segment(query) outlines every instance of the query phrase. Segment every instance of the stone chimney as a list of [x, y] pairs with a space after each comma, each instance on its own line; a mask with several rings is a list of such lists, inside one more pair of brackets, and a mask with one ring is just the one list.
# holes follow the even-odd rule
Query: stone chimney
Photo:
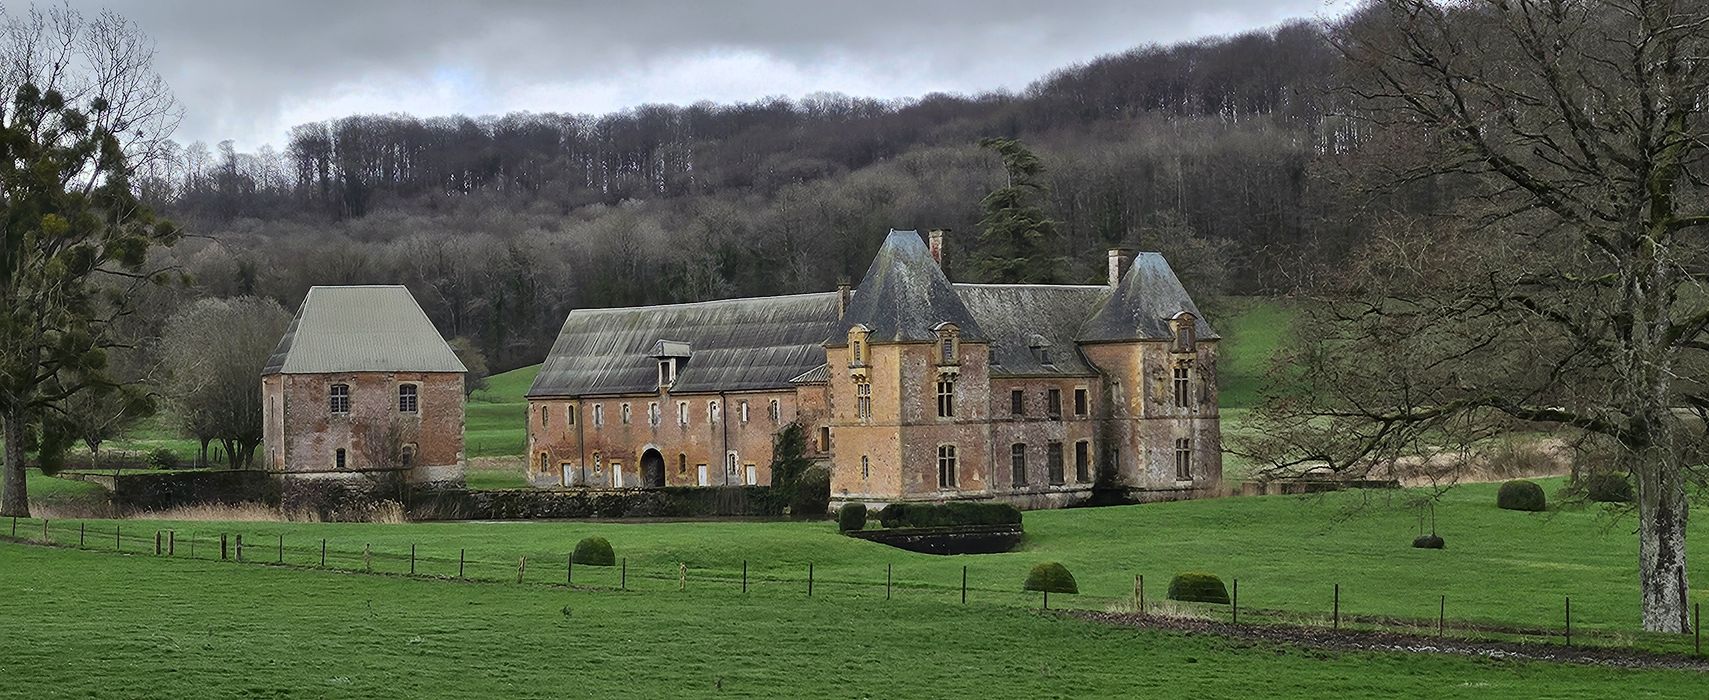
[[928, 248], [931, 256], [940, 268], [944, 268], [946, 261], [945, 238], [950, 233], [950, 229], [932, 229], [928, 235]]
[[838, 314], [839, 320], [845, 316], [852, 297], [852, 290], [851, 285], [847, 282], [839, 282], [838, 287]]
[[1130, 268], [1132, 260], [1132, 252], [1122, 248], [1113, 248], [1108, 251], [1108, 285], [1112, 287], [1118, 286]]

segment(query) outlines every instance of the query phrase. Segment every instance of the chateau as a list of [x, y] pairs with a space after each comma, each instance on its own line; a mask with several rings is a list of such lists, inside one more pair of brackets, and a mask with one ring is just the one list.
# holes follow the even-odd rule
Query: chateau
[[534, 486], [603, 488], [769, 484], [774, 434], [791, 422], [808, 429], [811, 452], [831, 469], [832, 500], [883, 503], [904, 500], [1001, 499], [1029, 508], [1066, 506], [1090, 497], [1095, 482], [1139, 500], [1184, 499], [1213, 492], [1222, 477], [1216, 380], [1217, 338], [1161, 255], [1110, 250], [1106, 285], [954, 284], [944, 274], [945, 237], [942, 232], [891, 231], [858, 287], [835, 292], [571, 312], [529, 393], [528, 478]]

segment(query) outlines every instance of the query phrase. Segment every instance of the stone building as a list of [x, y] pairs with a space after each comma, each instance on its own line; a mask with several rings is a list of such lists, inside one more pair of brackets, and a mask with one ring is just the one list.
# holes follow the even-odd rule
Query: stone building
[[293, 476], [326, 478], [382, 475], [394, 471], [413, 483], [462, 481], [464, 462], [464, 367], [409, 292], [403, 286], [319, 286], [311, 288], [287, 331], [269, 360], [262, 376], [265, 463], [269, 470]]
[[530, 392], [528, 477], [537, 486], [610, 488], [670, 485], [768, 484], [773, 435], [788, 422], [808, 428], [812, 452], [831, 467], [833, 500], [881, 503], [903, 500], [1003, 499], [1025, 507], [1054, 507], [1086, 499], [1097, 482], [1141, 500], [1184, 498], [1213, 492], [1222, 477], [1215, 371], [1217, 338], [1160, 254], [1110, 251], [1105, 285], [1024, 285], [952, 284], [943, 273], [944, 234], [892, 230], [857, 289], [825, 293], [571, 312]]

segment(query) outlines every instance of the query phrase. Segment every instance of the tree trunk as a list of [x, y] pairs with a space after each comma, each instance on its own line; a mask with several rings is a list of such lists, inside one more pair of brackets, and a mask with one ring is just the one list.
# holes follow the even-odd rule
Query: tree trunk
[[1685, 633], [1690, 631], [1687, 599], [1686, 534], [1689, 512], [1683, 475], [1679, 469], [1670, 467], [1667, 456], [1658, 449], [1650, 449], [1640, 456], [1634, 472], [1638, 485], [1640, 572], [1640, 585], [1642, 593], [1642, 621], [1644, 630], [1655, 632]]
[[29, 504], [25, 476], [24, 429], [23, 412], [21, 408], [7, 406], [0, 418], [0, 428], [3, 432], [4, 446], [4, 474], [3, 483], [0, 487], [0, 516], [30, 517]]

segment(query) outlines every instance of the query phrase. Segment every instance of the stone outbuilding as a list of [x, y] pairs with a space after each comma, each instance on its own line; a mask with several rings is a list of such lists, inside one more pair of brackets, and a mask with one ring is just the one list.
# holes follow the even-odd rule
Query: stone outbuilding
[[810, 450], [832, 469], [832, 500], [883, 503], [912, 500], [1001, 499], [1025, 507], [1057, 507], [1087, 500], [1097, 486], [1141, 500], [1189, 498], [1216, 493], [1222, 474], [1216, 368], [1218, 338], [1160, 254], [1110, 250], [1106, 285], [957, 284], [943, 273], [944, 232], [891, 231], [858, 287], [834, 292], [631, 308], [572, 311], [529, 394], [528, 477], [535, 486], [609, 488], [685, 485], [769, 484], [773, 435], [792, 421], [808, 429]]
[[404, 286], [317, 286], [311, 289], [262, 373], [265, 463], [270, 471], [296, 477], [334, 478], [375, 477], [398, 472], [410, 483], [462, 482], [464, 467], [464, 366]]

